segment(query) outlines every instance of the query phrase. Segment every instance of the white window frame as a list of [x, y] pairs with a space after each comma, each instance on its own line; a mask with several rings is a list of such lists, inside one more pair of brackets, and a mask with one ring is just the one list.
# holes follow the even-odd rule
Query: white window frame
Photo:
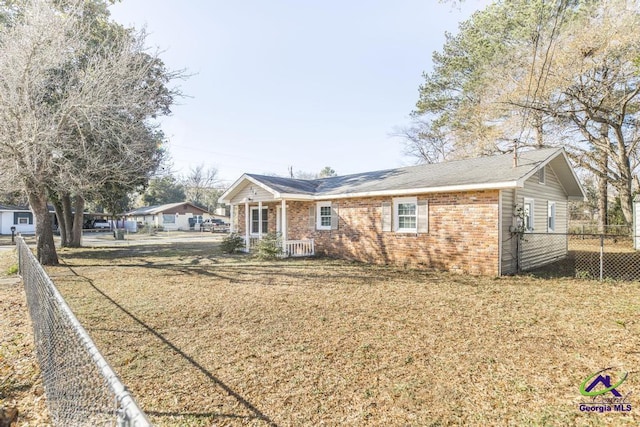
[[550, 232], [555, 232], [556, 228], [556, 202], [554, 201], [548, 201], [547, 218], [547, 231]]
[[546, 182], [546, 174], [545, 167], [543, 167], [538, 170], [538, 183], [544, 185]]
[[176, 222], [176, 215], [172, 214], [162, 214], [163, 224], [175, 224]]
[[[257, 206], [252, 206], [250, 209], [250, 214], [249, 218], [250, 224], [250, 235], [257, 236], [259, 235], [259, 228], [254, 233], [253, 227], [254, 223], [253, 214], [254, 211], [258, 212], [260, 208]], [[263, 212], [262, 213], [262, 226], [263, 224], [262, 234], [268, 234], [268, 207], [264, 206], [262, 208]], [[258, 216], [258, 221], [260, 220], [260, 216]]]
[[[523, 205], [523, 227], [525, 232], [533, 232], [535, 224], [535, 206], [534, 199], [525, 197]], [[530, 205], [529, 210], [527, 213], [527, 205]]]
[[[394, 231], [398, 233], [418, 233], [418, 210], [417, 197], [405, 197], [401, 198], [393, 198], [393, 219]], [[399, 213], [399, 207], [404, 204], [413, 204], [414, 206], [415, 227], [410, 228], [406, 227], [400, 228]], [[406, 216], [411, 216], [409, 215], [403, 215]]]
[[[321, 202], [317, 202], [316, 207], [316, 230], [331, 230], [332, 228], [331, 223], [332, 225], [332, 203], [329, 201], [325, 201]], [[328, 214], [322, 214], [322, 208], [326, 208], [330, 208]], [[322, 219], [328, 219], [328, 225], [322, 223]]]

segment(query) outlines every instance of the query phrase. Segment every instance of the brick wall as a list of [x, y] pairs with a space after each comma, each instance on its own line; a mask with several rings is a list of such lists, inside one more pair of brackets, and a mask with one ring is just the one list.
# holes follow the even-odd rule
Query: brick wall
[[[382, 202], [392, 202], [392, 197], [380, 197], [333, 200], [333, 206], [338, 206], [339, 226], [338, 230], [315, 230], [310, 227], [309, 208], [315, 206], [315, 202], [301, 202], [291, 201], [287, 203], [288, 238], [292, 240], [314, 238], [317, 254], [372, 263], [431, 268], [478, 275], [498, 275], [498, 248], [498, 191], [477, 191], [471, 192], [418, 195], [418, 200], [429, 200], [429, 233], [411, 234], [382, 231]], [[269, 227], [271, 231], [275, 230], [275, 204], [269, 212]], [[239, 206], [239, 231], [244, 229], [244, 206]]]

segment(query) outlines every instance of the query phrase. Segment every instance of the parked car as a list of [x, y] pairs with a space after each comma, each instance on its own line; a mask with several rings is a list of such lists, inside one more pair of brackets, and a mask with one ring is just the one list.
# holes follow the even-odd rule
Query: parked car
[[111, 227], [110, 222], [104, 219], [94, 219], [92, 223], [92, 228], [95, 229], [110, 229]]
[[216, 218], [208, 219], [200, 223], [200, 231], [221, 232], [228, 232], [230, 227], [228, 223], [226, 223], [220, 219]]

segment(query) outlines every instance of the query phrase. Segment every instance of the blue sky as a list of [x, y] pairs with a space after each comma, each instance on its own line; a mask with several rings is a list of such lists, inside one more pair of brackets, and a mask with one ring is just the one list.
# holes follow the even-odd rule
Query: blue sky
[[290, 165], [294, 171], [317, 172], [329, 165], [341, 175], [413, 164], [416, 160], [404, 156], [402, 143], [391, 135], [396, 127], [406, 125], [417, 98], [422, 72], [431, 70], [431, 54], [442, 47], [445, 31], [456, 32], [459, 22], [469, 17], [472, 12], [486, 5], [489, 0], [468, 0], [458, 7], [432, 0], [354, 1], [247, 0], [243, 1], [189, 0], [180, 2], [165, 0], [124, 0], [110, 8], [113, 19], [128, 26], [146, 27], [148, 45], [161, 51], [161, 57], [170, 69], [183, 69], [192, 76], [178, 84], [185, 95], [173, 109], [173, 115], [162, 120], [162, 127], [167, 136], [175, 173], [184, 174], [197, 165], [217, 168], [219, 177], [228, 185], [245, 172], [287, 175]]

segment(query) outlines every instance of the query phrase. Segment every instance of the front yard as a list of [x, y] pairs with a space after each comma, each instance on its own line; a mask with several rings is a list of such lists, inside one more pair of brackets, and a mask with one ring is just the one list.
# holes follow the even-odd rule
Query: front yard
[[[545, 280], [528, 277], [482, 278], [375, 266], [320, 259], [262, 262], [245, 255], [223, 256], [212, 242], [68, 250], [59, 253], [65, 265], [47, 269], [74, 311], [155, 425], [282, 425], [541, 425], [600, 424], [637, 425], [640, 421], [640, 306], [640, 283], [598, 282], [563, 279]], [[608, 366], [630, 373], [619, 392], [631, 394], [632, 412], [580, 413], [580, 385], [588, 376]]]

